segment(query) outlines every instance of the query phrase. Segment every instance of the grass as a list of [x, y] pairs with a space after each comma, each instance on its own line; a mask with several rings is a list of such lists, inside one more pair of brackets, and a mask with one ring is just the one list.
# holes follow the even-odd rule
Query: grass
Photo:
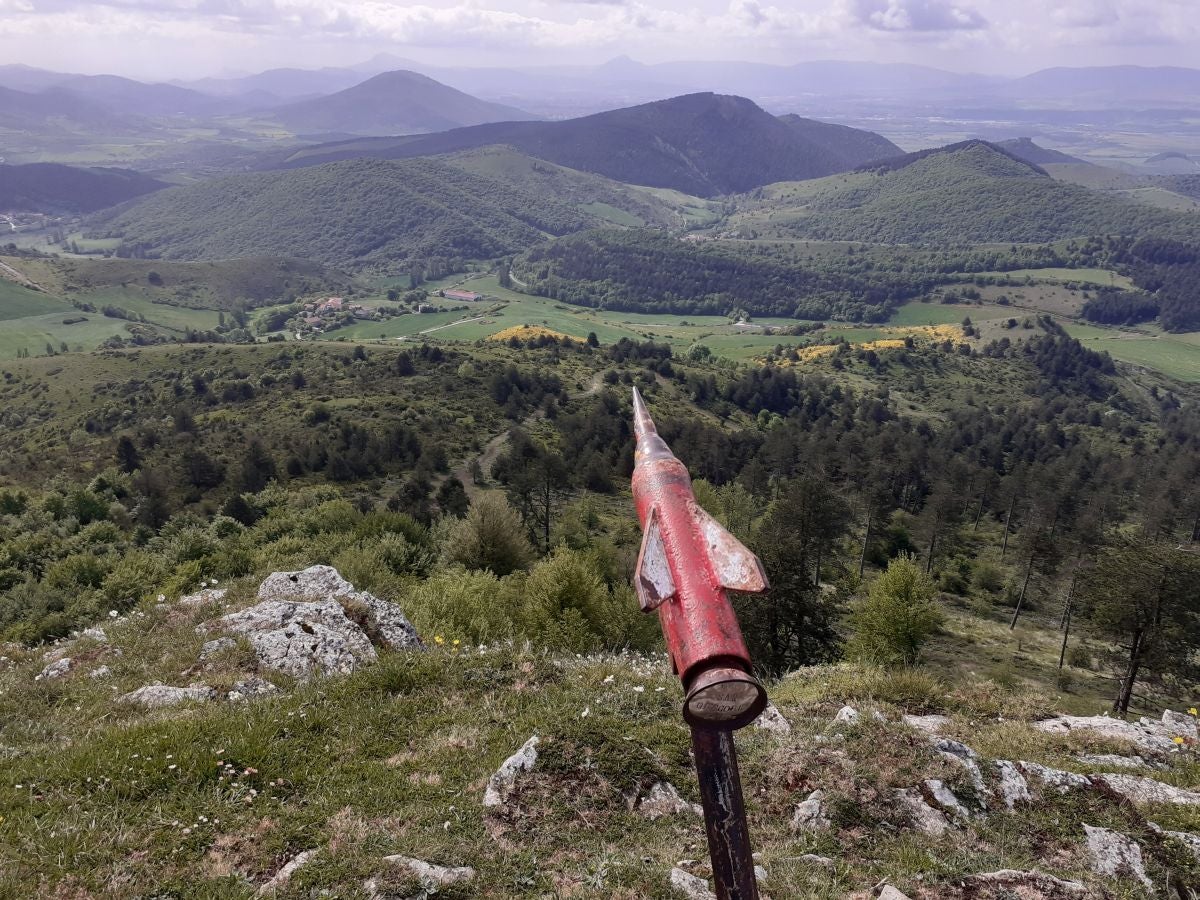
[[1007, 277], [1013, 279], [1032, 279], [1036, 281], [1059, 282], [1059, 283], [1074, 282], [1126, 289], [1133, 289], [1133, 283], [1129, 278], [1110, 270], [1098, 268], [1065, 268], [1052, 267], [1046, 268], [1013, 270], [1005, 272], [990, 272], [980, 273], [985, 277]]
[[1091, 349], [1105, 351], [1119, 360], [1159, 371], [1178, 380], [1191, 383], [1200, 382], [1200, 344], [1195, 335], [1176, 335], [1143, 331], [1131, 331], [1072, 323], [1064, 325], [1070, 335], [1078, 339]]
[[[19, 651], [0, 679], [0, 736], [11, 751], [0, 762], [0, 892], [7, 896], [90, 894], [246, 898], [299, 851], [316, 850], [316, 856], [278, 896], [362, 897], [369, 877], [406, 896], [420, 888], [381, 860], [398, 853], [478, 870], [474, 884], [440, 890], [444, 897], [669, 898], [668, 872], [682, 858], [700, 860], [692, 870], [708, 875], [703, 823], [687, 813], [648, 821], [630, 806], [657, 780], [670, 781], [689, 800], [697, 800], [677, 682], [662, 656], [598, 655], [580, 659], [514, 648], [386, 654], [354, 675], [298, 684], [274, 675], [284, 693], [252, 703], [199, 705], [153, 712], [114, 702], [114, 697], [156, 677], [176, 684], [200, 647], [195, 625], [222, 612], [219, 608], [184, 610], [168, 606], [111, 625], [107, 645], [83, 640], [74, 647], [77, 670], [57, 682], [31, 679], [44, 663], [37, 652]], [[985, 753], [1055, 764], [1082, 750], [1114, 749], [1091, 739], [1033, 733], [1021, 721], [1045, 709], [1045, 698], [974, 680], [958, 685], [923, 673], [839, 666], [804, 669], [767, 688], [795, 731], [782, 738], [750, 728], [737, 736], [751, 831], [773, 896], [835, 899], [887, 879], [905, 890], [924, 884], [942, 897], [959, 897], [957, 882], [972, 872], [1037, 867], [1099, 886], [1079, 850], [1082, 820], [1142, 837], [1152, 873], [1160, 883], [1173, 859], [1150, 839], [1138, 813], [1098, 795], [1042, 795], [1012, 816], [996, 812], [940, 839], [913, 832], [891, 800], [894, 792], [935, 776], [970, 797], [966, 772], [937, 754], [924, 736], [897, 723], [900, 712], [943, 712], [952, 718], [948, 729]], [[480, 804], [486, 777], [532, 734], [540, 735], [539, 759], [504, 809], [486, 812]], [[820, 787], [835, 827], [829, 832], [795, 832], [788, 826], [794, 805]], [[237, 650], [187, 677], [224, 685], [251, 659]], [[857, 725], [831, 725], [832, 715], [844, 702], [857, 706], [865, 718]], [[251, 601], [253, 586], [239, 583], [229, 595], [235, 607]], [[800, 861], [806, 852], [835, 858], [832, 870]], [[1143, 896], [1127, 884], [1102, 883], [1117, 897]], [[112, 668], [111, 679], [96, 681], [85, 674], [102, 663]]]
[[74, 311], [72, 306], [64, 301], [40, 292], [31, 290], [8, 280], [0, 279], [0, 321], [14, 321], [34, 316], [51, 315], [61, 312], [68, 315]]

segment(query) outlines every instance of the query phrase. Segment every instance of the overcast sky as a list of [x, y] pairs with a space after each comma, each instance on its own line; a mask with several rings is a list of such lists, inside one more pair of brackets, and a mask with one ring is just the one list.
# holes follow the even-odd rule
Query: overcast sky
[[107, 72], [162, 79], [213, 74], [247, 73], [278, 66], [314, 67], [352, 64], [384, 51], [430, 65], [526, 65], [570, 62], [597, 63], [623, 53], [645, 62], [691, 59], [745, 59], [783, 63], [817, 58], [915, 62], [961, 71], [1018, 74], [1053, 65], [1200, 65], [1199, 0], [572, 0], [422, 0], [413, 4], [391, 0], [0, 0], [0, 60], [68, 71]]

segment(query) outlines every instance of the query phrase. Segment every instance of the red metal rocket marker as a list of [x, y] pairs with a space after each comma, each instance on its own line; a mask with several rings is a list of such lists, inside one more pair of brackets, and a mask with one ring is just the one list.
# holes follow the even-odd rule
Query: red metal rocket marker
[[657, 610], [676, 673], [681, 677], [686, 693], [684, 717], [691, 725], [737, 729], [756, 718], [767, 703], [765, 691], [751, 673], [751, 660], [726, 591], [762, 592], [767, 589], [767, 580], [759, 559], [696, 503], [686, 467], [677, 459], [659, 435], [636, 387], [633, 391], [634, 421], [637, 445], [632, 483], [634, 499], [644, 534], [634, 582], [643, 611]]
[[691, 727], [692, 743], [718, 900], [756, 900], [759, 896], [732, 731], [756, 719], [767, 703], [765, 689], [751, 673], [751, 660], [726, 590], [760, 592], [767, 589], [767, 580], [759, 559], [696, 503], [688, 472], [659, 435], [638, 391], [633, 389], [634, 422], [637, 441], [632, 487], [643, 536], [634, 583], [643, 611], [657, 610], [675, 671], [682, 680], [686, 696], [682, 715]]

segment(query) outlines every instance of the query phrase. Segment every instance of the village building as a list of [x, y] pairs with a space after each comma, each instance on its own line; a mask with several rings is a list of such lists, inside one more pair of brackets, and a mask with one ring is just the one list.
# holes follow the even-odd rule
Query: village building
[[481, 299], [482, 295], [478, 293], [470, 291], [455, 289], [448, 289], [440, 292], [442, 296], [446, 299], [474, 302]]

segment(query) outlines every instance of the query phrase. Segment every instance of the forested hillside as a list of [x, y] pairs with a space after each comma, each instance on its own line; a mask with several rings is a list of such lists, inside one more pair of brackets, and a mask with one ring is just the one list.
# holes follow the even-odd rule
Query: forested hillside
[[456, 152], [505, 143], [537, 158], [633, 184], [670, 188], [703, 197], [735, 193], [780, 180], [812, 178], [844, 171], [887, 155], [887, 142], [875, 135], [804, 120], [781, 121], [744, 98], [703, 93], [693, 94], [560, 122], [491, 124], [401, 140], [365, 140], [306, 148], [273, 165], [306, 166], [352, 157], [407, 158]]
[[750, 250], [744, 246], [689, 242], [649, 230], [593, 230], [532, 249], [514, 261], [513, 272], [534, 293], [582, 305], [616, 310], [725, 315], [738, 308], [752, 314], [816, 319], [831, 318], [846, 321], [885, 321], [894, 307], [947, 279], [938, 273], [848, 271], [834, 263], [816, 267], [807, 265], [787, 248]]
[[855, 175], [813, 183], [790, 193], [781, 186], [760, 200], [751, 195], [730, 222], [742, 231], [830, 240], [855, 240], [902, 244], [954, 244], [1000, 242], [1045, 242], [1083, 236], [1157, 233], [1178, 237], [1200, 235], [1200, 217], [1187, 213], [1173, 213], [1051, 179], [1035, 166], [985, 143], [976, 141], [890, 160], [868, 168]]
[[80, 213], [93, 212], [167, 187], [166, 183], [132, 170], [108, 168], [82, 168], [50, 163], [19, 165], [0, 165], [0, 210], [8, 212], [27, 211], [50, 213]]
[[292, 171], [231, 176], [165, 191], [102, 215], [91, 223], [93, 232], [122, 239], [121, 253], [141, 256], [201, 260], [257, 255], [296, 256], [332, 265], [364, 265], [402, 262], [417, 255], [465, 259], [491, 258], [530, 246], [547, 236], [586, 228], [596, 220], [552, 196], [536, 194], [433, 160], [389, 161], [360, 159]]

